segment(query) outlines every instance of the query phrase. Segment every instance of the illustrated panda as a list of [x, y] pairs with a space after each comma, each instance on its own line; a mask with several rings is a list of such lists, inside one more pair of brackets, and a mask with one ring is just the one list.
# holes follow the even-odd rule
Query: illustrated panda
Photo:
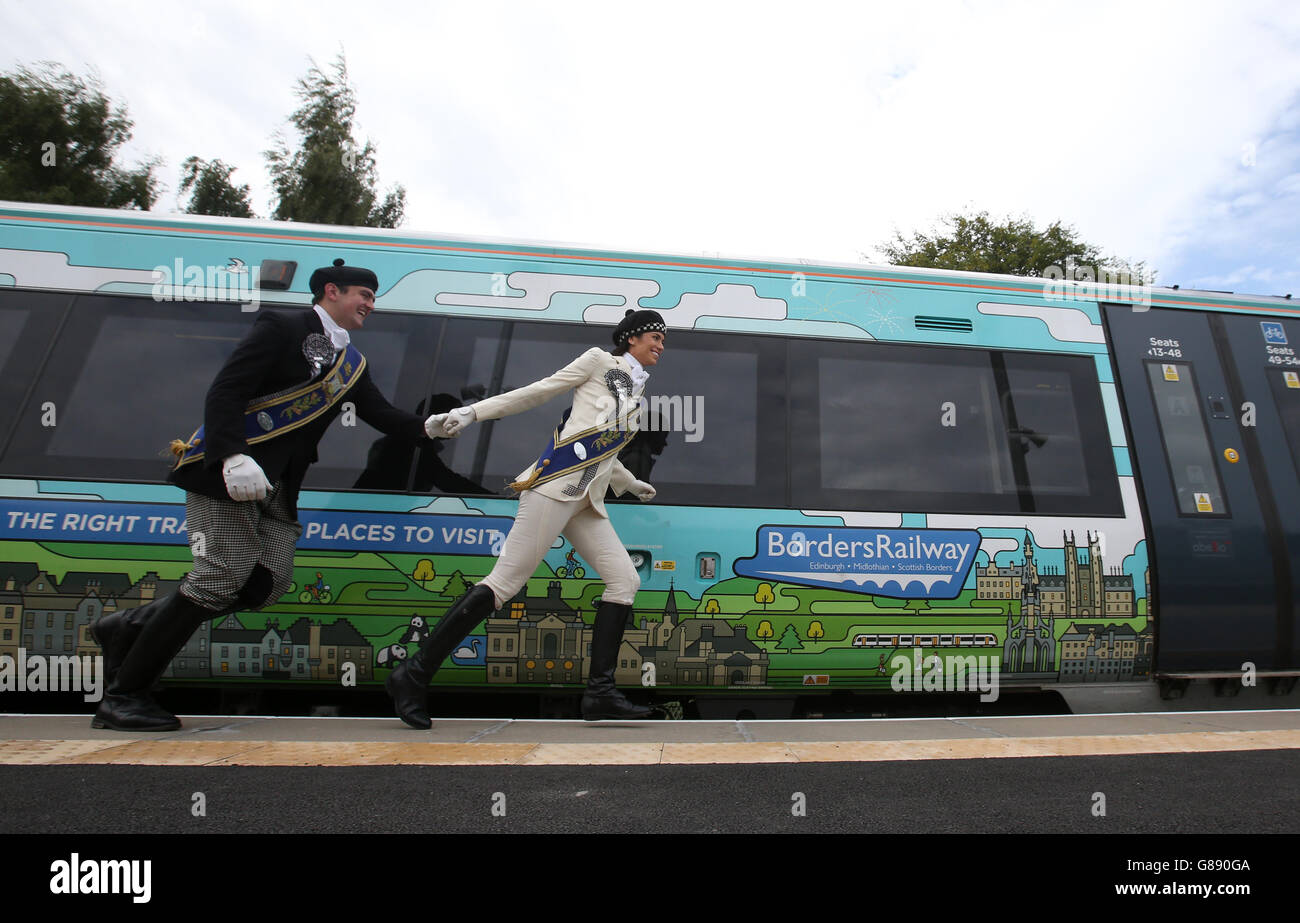
[[377, 652], [376, 659], [377, 666], [395, 666], [397, 662], [405, 660], [408, 655], [406, 647], [399, 643], [395, 643], [383, 648]]
[[414, 643], [419, 643], [431, 634], [425, 619], [418, 615], [413, 615], [407, 629], [399, 640], [401, 644]]

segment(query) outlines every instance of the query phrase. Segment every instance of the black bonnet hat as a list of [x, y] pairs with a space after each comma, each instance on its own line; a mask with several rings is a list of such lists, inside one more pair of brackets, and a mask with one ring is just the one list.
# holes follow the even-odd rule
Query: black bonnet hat
[[666, 333], [666, 325], [662, 317], [658, 312], [651, 310], [632, 311], [630, 308], [613, 332], [613, 340], [616, 347], [622, 347], [626, 345], [630, 337], [653, 331]]
[[333, 266], [316, 269], [309, 279], [309, 288], [314, 297], [320, 297], [323, 293], [326, 284], [331, 282], [339, 286], [362, 285], [374, 291], [378, 291], [378, 280], [374, 272], [365, 268], [346, 266], [342, 258], [334, 259]]

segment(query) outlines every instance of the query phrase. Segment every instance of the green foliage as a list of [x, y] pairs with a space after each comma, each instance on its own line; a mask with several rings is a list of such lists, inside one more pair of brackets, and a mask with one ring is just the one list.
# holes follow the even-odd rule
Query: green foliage
[[399, 185], [378, 202], [375, 149], [369, 141], [359, 148], [353, 138], [356, 96], [347, 79], [346, 63], [341, 53], [329, 76], [313, 62], [306, 77], [299, 80], [297, 94], [302, 103], [289, 119], [301, 137], [300, 148], [291, 152], [283, 137], [277, 133], [273, 150], [264, 151], [278, 202], [272, 215], [273, 219], [324, 224], [394, 228], [404, 219], [405, 189]]
[[94, 207], [149, 209], [157, 198], [158, 182], [153, 173], [161, 161], [153, 159], [128, 170], [113, 163], [121, 145], [130, 139], [133, 125], [124, 107], [114, 107], [96, 77], [84, 80], [52, 64], [45, 64], [35, 71], [21, 66], [16, 72], [0, 76], [0, 165], [0, 198], [5, 200]]
[[1074, 229], [1057, 221], [1040, 230], [1027, 218], [1009, 218], [997, 223], [986, 211], [975, 214], [949, 214], [942, 219], [947, 232], [937, 229], [930, 235], [917, 232], [910, 240], [897, 232], [894, 239], [877, 248], [888, 262], [896, 265], [1040, 277], [1054, 266], [1064, 271], [1064, 278], [1073, 279], [1075, 267], [1089, 267], [1095, 272], [1104, 268], [1124, 275], [1123, 281], [1138, 284], [1151, 283], [1156, 276], [1146, 265], [1104, 255], [1099, 247], [1081, 240]]
[[470, 590], [470, 586], [460, 571], [456, 570], [449, 577], [443, 589], [442, 594], [453, 599], [458, 599]]
[[256, 217], [249, 202], [249, 185], [235, 187], [229, 178], [236, 168], [227, 166], [221, 160], [205, 161], [192, 155], [182, 164], [181, 194], [192, 191], [190, 199], [184, 210], [190, 214], [247, 218]]
[[793, 624], [788, 624], [785, 629], [781, 638], [775, 646], [777, 650], [786, 651], [802, 650], [803, 645], [798, 636], [797, 630]]

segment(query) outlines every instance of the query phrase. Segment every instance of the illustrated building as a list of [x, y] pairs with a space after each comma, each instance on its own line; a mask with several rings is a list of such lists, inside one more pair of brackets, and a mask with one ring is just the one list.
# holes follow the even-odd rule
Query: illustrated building
[[1072, 624], [1061, 640], [1061, 682], [1127, 681], [1149, 673], [1152, 646], [1152, 634], [1149, 628], [1137, 633], [1127, 625], [1085, 623]]
[[[690, 619], [680, 623], [672, 585], [661, 618], [655, 623], [644, 618], [626, 628], [616, 661], [615, 681], [632, 686], [641, 682], [644, 663], [654, 663], [656, 685], [760, 685], [767, 682], [768, 654], [747, 637], [746, 628], [721, 619]], [[585, 680], [588, 675], [592, 629], [561, 595], [562, 582], [550, 581], [546, 597], [539, 599], [518, 595], [503, 607], [500, 615], [485, 622], [487, 634], [486, 667], [488, 683], [577, 683]]]
[[[1079, 550], [1073, 533], [1063, 533], [1064, 572], [1045, 567], [1040, 569], [1035, 560], [1032, 539], [1026, 529], [1022, 547], [1023, 563], [999, 567], [994, 560], [986, 567], [977, 567], [977, 598], [1020, 600], [1020, 613], [1009, 612], [1001, 667], [1006, 672], [1024, 674], [1034, 673], [1049, 674], [1056, 672], [1055, 622], [1057, 618], [1080, 619], [1094, 618], [1127, 619], [1137, 616], [1133, 578], [1117, 570], [1105, 574], [1099, 536], [1086, 532], [1087, 551]], [[1108, 661], [1106, 679], [1118, 678]], [[1130, 676], [1139, 668], [1135, 658], [1127, 669]], [[1065, 659], [1064, 647], [1061, 654], [1062, 672]], [[1148, 650], [1145, 669], [1150, 663]]]

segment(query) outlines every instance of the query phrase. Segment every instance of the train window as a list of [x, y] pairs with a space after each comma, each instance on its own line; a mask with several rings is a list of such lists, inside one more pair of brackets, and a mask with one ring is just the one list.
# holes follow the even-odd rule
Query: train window
[[0, 321], [3, 325], [4, 336], [0, 338], [0, 448], [6, 443], [31, 384], [38, 374], [52, 335], [72, 299], [69, 294], [13, 290], [0, 286]]
[[1094, 367], [1089, 357], [994, 352], [934, 347], [804, 341], [792, 345], [792, 505], [800, 507], [963, 512], [1122, 515], [1122, 506]]
[[[0, 467], [9, 474], [153, 481], [164, 480], [173, 462], [167, 448], [173, 438], [187, 438], [202, 422], [206, 392], [220, 367], [252, 325], [254, 316], [229, 303], [158, 302], [143, 298], [95, 295], [77, 297]], [[337, 423], [322, 442], [321, 455], [332, 451], [334, 467], [313, 471], [317, 483], [349, 487], [364, 467], [370, 441]], [[366, 351], [376, 385], [390, 398], [401, 362], [390, 354], [405, 346], [410, 333], [402, 330], [358, 337], [358, 345]], [[46, 406], [53, 408], [55, 426], [42, 424]], [[394, 481], [405, 487], [406, 469]], [[410, 393], [422, 393], [424, 379]], [[397, 323], [417, 321], [397, 315]], [[378, 362], [369, 354], [378, 349]], [[394, 315], [384, 315], [386, 325]]]
[[[352, 333], [353, 342], [366, 358], [370, 378], [382, 396], [399, 408], [424, 417], [429, 376], [443, 319], [394, 312], [378, 312], [368, 317], [363, 329]], [[319, 461], [309, 469], [303, 483], [304, 489], [356, 489], [406, 491], [418, 443], [401, 436], [385, 436], [357, 417], [353, 426], [350, 417], [334, 421], [326, 431], [318, 446]]]
[[1300, 371], [1269, 368], [1266, 373], [1282, 423], [1287, 442], [1298, 474], [1300, 474]]
[[669, 331], [664, 356], [647, 387], [645, 433], [621, 454], [621, 461], [637, 476], [654, 484], [661, 502], [778, 507], [786, 505], [785, 442], [785, 343], [777, 338], [689, 331]]
[[1223, 516], [1228, 512], [1206, 426], [1191, 365], [1187, 363], [1145, 362], [1147, 375], [1180, 515]]
[[1002, 435], [996, 383], [986, 353], [953, 353], [950, 361], [936, 361], [928, 355], [886, 348], [867, 350], [855, 357], [819, 356], [803, 378], [817, 389], [817, 402], [812, 414], [794, 413], [795, 433], [811, 424], [817, 427], [816, 434], [796, 435], [791, 444], [795, 460], [795, 506], [806, 506], [813, 498], [807, 488], [816, 487], [832, 496], [910, 495], [919, 493], [985, 497], [998, 508], [1010, 512], [1019, 508], [1006, 440]]
[[1096, 515], [1119, 516], [1124, 512], [1094, 360], [1090, 357], [1001, 351], [993, 356], [994, 369], [1000, 380], [1005, 369], [1001, 402], [1009, 445], [1021, 495], [1023, 511], [1044, 514], [1068, 514], [1084, 512]]
[[[574, 325], [552, 326], [483, 321], [453, 321], [448, 324], [446, 338], [440, 350], [430, 405], [436, 413], [524, 386], [555, 373], [597, 343], [597, 330]], [[485, 421], [472, 427], [463, 438], [437, 441], [439, 466], [450, 473], [439, 472], [445, 493], [505, 493], [504, 487], [536, 459], [570, 403], [566, 396], [559, 396], [542, 406], [503, 420]]]
[[[782, 505], [784, 498], [783, 448], [783, 344], [777, 339], [672, 331], [663, 361], [652, 373], [645, 394], [643, 432], [621, 453], [621, 461], [636, 475], [655, 484], [661, 502], [714, 504]], [[541, 325], [514, 322], [452, 321], [439, 359], [432, 401], [436, 412], [517, 388], [550, 375], [593, 346], [606, 347], [607, 327]], [[536, 459], [572, 401], [564, 394], [539, 408], [474, 427], [464, 439], [439, 442], [437, 468], [443, 489], [456, 493], [498, 492]], [[764, 453], [774, 461], [764, 467], [757, 462]]]
[[[208, 305], [182, 302], [158, 303], [148, 299], [111, 296], [79, 296], [17, 426], [17, 431], [3, 461], [4, 473], [68, 477], [95, 477], [126, 480], [162, 480], [171, 465], [165, 449], [173, 438], [186, 438], [201, 423], [204, 395], [211, 378], [250, 323], [236, 305]], [[48, 425], [45, 408], [53, 409], [53, 425]]]

